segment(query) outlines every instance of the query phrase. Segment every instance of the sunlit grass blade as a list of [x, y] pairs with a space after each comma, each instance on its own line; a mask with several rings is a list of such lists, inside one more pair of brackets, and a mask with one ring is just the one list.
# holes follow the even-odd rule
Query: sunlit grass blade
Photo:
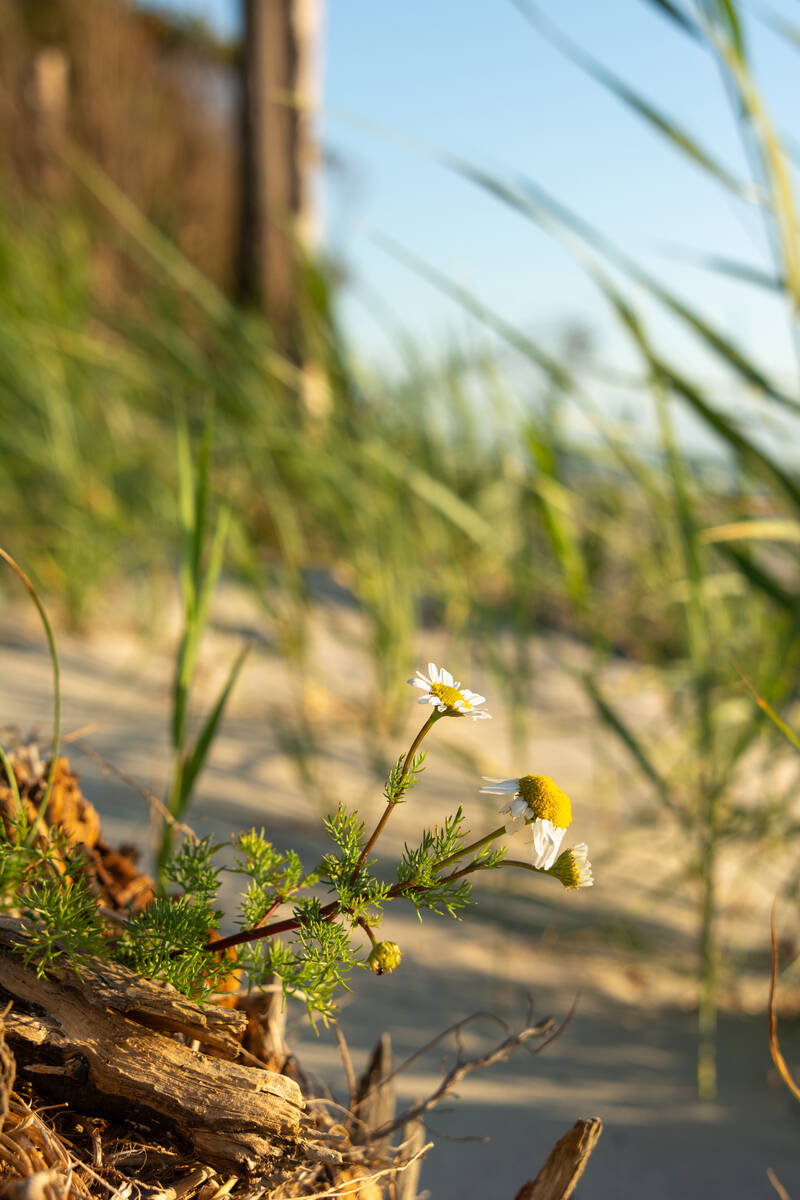
[[712, 18], [707, 26], [707, 34], [730, 81], [736, 96], [738, 112], [746, 125], [748, 134], [752, 133], [765, 183], [769, 190], [778, 238], [782, 272], [785, 278], [787, 293], [796, 312], [800, 305], [800, 248], [798, 244], [798, 222], [793, 186], [784, 151], [766, 106], [747, 66], [736, 6], [729, 0], [708, 0], [706, 7]]
[[438, 290], [457, 302], [461, 307], [497, 333], [507, 342], [542, 370], [553, 383], [566, 390], [573, 386], [572, 375], [566, 366], [526, 334], [485, 305], [473, 291], [459, 284], [392, 238], [378, 231], [371, 231], [370, 239], [394, 258], [408, 267]]
[[185, 761], [181, 777], [180, 799], [176, 815], [179, 819], [186, 812], [197, 777], [203, 768], [218, 730], [230, 695], [251, 647], [246, 644], [238, 654], [231, 667], [226, 681], [215, 704], [202, 727], [192, 750]]
[[479, 544], [486, 547], [497, 543], [497, 531], [479, 512], [438, 479], [398, 456], [396, 451], [383, 444], [376, 442], [367, 447], [367, 454], [398, 479], [402, 479], [408, 488]]
[[9, 553], [0, 546], [0, 557], [10, 568], [26, 588], [36, 608], [44, 628], [52, 667], [53, 681], [53, 728], [50, 763], [45, 789], [39, 809], [27, 836], [28, 841], [32, 840], [44, 815], [51, 795], [60, 745], [61, 731], [61, 713], [60, 668], [53, 630], [48, 616], [38, 592], [28, 577]]
[[588, 574], [582, 547], [580, 525], [577, 513], [577, 497], [558, 482], [556, 463], [552, 448], [529, 427], [525, 432], [525, 441], [539, 472], [530, 479], [530, 486], [536, 497], [542, 527], [561, 570], [568, 595], [577, 613], [582, 614], [588, 602]]
[[761, 695], [750, 680], [744, 673], [735, 659], [732, 659], [735, 668], [741, 679], [753, 698], [756, 704], [783, 735], [796, 749], [800, 751], [800, 738], [780, 716], [766, 698]]
[[727, 39], [739, 59], [743, 62], [745, 58], [745, 46], [743, 30], [736, 3], [731, 0], [701, 0], [702, 6], [706, 11], [714, 24], [722, 28]]
[[738, 179], [688, 132], [675, 121], [661, 112], [644, 97], [606, 67], [574, 43], [544, 16], [531, 0], [511, 0], [514, 5], [537, 31], [582, 70], [613, 94], [662, 136], [676, 149], [702, 168], [736, 196], [750, 202], [763, 202], [757, 190], [751, 183]]
[[796, 509], [800, 512], [800, 487], [794, 479], [773, 457], [744, 435], [735, 423], [719, 410], [710, 405], [698, 387], [670, 365], [655, 352], [630, 301], [623, 296], [605, 273], [592, 261], [584, 257], [583, 262], [586, 269], [595, 280], [656, 376], [668, 384], [671, 389], [684, 400], [699, 417], [734, 450], [748, 468], [780, 489]]
[[800, 542], [800, 521], [789, 519], [747, 519], [706, 528], [701, 531], [700, 538], [704, 543], [711, 544], [736, 540], [758, 540]]
[[22, 810], [22, 803], [16, 776], [8, 756], [3, 746], [0, 743], [0, 763], [5, 773], [10, 790], [11, 790], [15, 813], [19, 815]]
[[771, 961], [770, 986], [768, 1004], [768, 1037], [771, 1056], [782, 1080], [795, 1099], [800, 1100], [800, 1086], [795, 1081], [789, 1069], [780, 1047], [778, 1037], [776, 1004], [778, 972], [778, 949], [775, 918], [775, 903], [773, 903], [770, 923], [771, 945]]

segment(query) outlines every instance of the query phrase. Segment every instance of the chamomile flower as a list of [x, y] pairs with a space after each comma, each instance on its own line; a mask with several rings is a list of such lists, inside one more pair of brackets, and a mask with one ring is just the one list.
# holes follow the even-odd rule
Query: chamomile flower
[[427, 677], [419, 671], [408, 683], [424, 692], [418, 703], [431, 705], [441, 713], [452, 716], [470, 716], [473, 720], [490, 719], [490, 714], [478, 706], [485, 704], [485, 697], [461, 686], [445, 668], [437, 668], [436, 664], [429, 662]]
[[499, 811], [510, 813], [510, 820], [505, 830], [511, 832], [525, 824], [531, 824], [533, 840], [533, 866], [545, 870], [550, 869], [556, 861], [563, 837], [572, 819], [570, 799], [549, 777], [527, 775], [519, 778], [499, 779], [484, 776], [485, 786], [480, 789], [481, 793], [510, 796], [510, 801]]
[[550, 869], [550, 873], [559, 879], [565, 887], [570, 888], [592, 887], [594, 883], [591, 865], [588, 856], [588, 847], [584, 842], [568, 849], [562, 853]]

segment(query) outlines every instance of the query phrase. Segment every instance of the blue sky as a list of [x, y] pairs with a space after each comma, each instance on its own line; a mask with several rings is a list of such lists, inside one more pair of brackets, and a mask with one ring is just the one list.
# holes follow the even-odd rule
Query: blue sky
[[[369, 233], [378, 229], [480, 296], [490, 308], [551, 345], [574, 319], [593, 327], [606, 358], [626, 359], [625, 343], [596, 290], [568, 253], [527, 221], [422, 155], [389, 139], [364, 132], [339, 114], [350, 113], [475, 161], [508, 179], [527, 175], [595, 225], [778, 372], [794, 370], [788, 323], [778, 303], [767, 294], [681, 262], [673, 253], [679, 248], [770, 265], [759, 212], [733, 198], [645, 126], [633, 113], [549, 45], [522, 17], [510, 0], [406, 0], [401, 4], [368, 0], [328, 0], [324, 42], [324, 107], [321, 137], [328, 161], [320, 191], [326, 244], [344, 261], [355, 285], [344, 307], [348, 326], [366, 354], [386, 354], [388, 342], [376, 316], [385, 306], [398, 324], [431, 350], [454, 331], [463, 337], [472, 328], [460, 309], [376, 246]], [[542, 0], [541, 9], [576, 41], [696, 136], [736, 173], [745, 174], [744, 156], [717, 69], [711, 58], [641, 0]], [[800, 53], [767, 27], [754, 4], [748, 11], [748, 34], [759, 75], [778, 128], [789, 131], [797, 105]], [[239, 0], [171, 0], [174, 7], [201, 14], [222, 31], [235, 30]], [[703, 362], [691, 339], [647, 301], [645, 310], [670, 354]], [[771, 9], [800, 24], [797, 0], [774, 0]]]

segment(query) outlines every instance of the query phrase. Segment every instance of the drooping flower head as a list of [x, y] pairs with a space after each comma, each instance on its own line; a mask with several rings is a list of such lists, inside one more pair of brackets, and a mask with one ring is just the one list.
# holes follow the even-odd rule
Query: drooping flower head
[[594, 882], [591, 865], [588, 856], [588, 847], [585, 843], [581, 843], [564, 851], [548, 872], [559, 879], [566, 888], [577, 888], [593, 886]]
[[510, 813], [511, 820], [506, 827], [510, 833], [527, 822], [532, 825], [533, 845], [533, 866], [547, 871], [555, 864], [564, 834], [572, 819], [571, 802], [564, 792], [547, 776], [526, 775], [518, 778], [499, 779], [484, 777], [486, 786], [479, 789], [482, 793], [511, 796], [509, 802], [499, 811]]
[[428, 677], [419, 672], [408, 683], [424, 692], [418, 703], [429, 704], [445, 715], [454, 716], [470, 716], [473, 720], [482, 719], [490, 719], [490, 714], [478, 706], [485, 704], [485, 697], [461, 686], [445, 668], [437, 668], [435, 663], [428, 663]]

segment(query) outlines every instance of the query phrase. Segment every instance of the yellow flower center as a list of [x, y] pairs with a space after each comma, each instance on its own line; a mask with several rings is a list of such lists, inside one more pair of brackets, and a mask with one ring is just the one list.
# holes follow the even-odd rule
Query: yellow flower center
[[573, 851], [570, 849], [563, 852], [550, 870], [551, 874], [558, 878], [566, 888], [578, 888], [580, 884], [580, 873]]
[[570, 824], [572, 819], [570, 799], [549, 777], [528, 775], [519, 779], [519, 794], [527, 803], [536, 818], [550, 820], [556, 828], [566, 829]]
[[457, 702], [461, 701], [464, 707], [468, 709], [472, 707], [468, 700], [467, 702], [461, 692], [457, 689], [442, 683], [436, 683], [431, 686], [431, 692], [449, 708], [455, 708]]

